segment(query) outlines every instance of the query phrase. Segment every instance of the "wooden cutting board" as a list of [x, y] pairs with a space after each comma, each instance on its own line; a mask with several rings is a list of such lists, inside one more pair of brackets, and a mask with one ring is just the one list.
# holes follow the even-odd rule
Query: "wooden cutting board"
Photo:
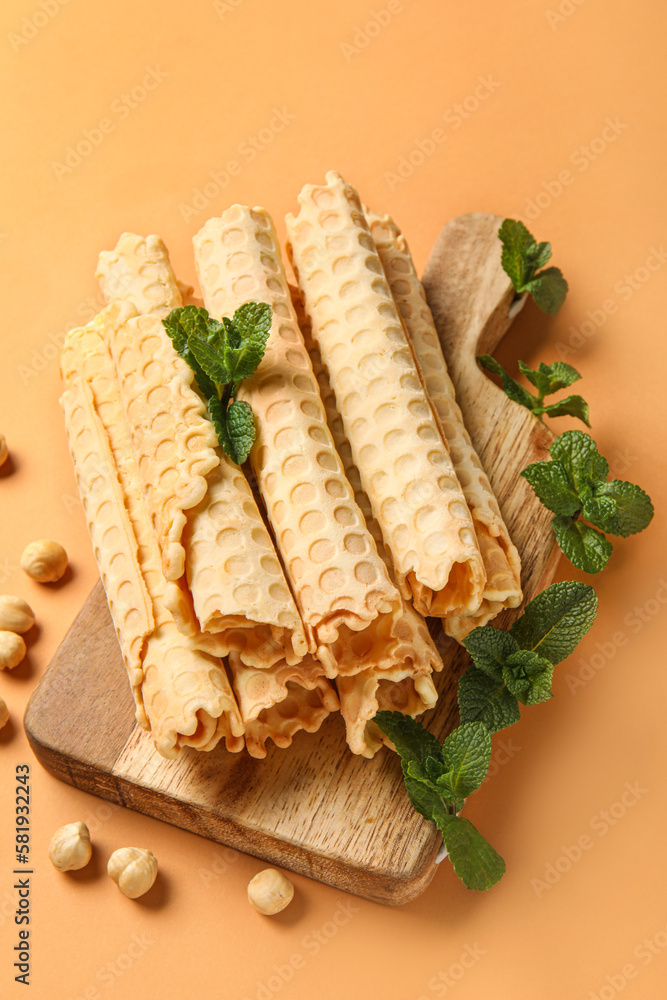
[[[25, 728], [36, 757], [52, 775], [83, 790], [358, 895], [384, 903], [403, 904], [418, 896], [433, 878], [440, 837], [435, 827], [415, 813], [406, 797], [397, 756], [384, 748], [372, 761], [353, 756], [346, 748], [342, 718], [330, 717], [317, 735], [299, 733], [288, 751], [271, 746], [265, 760], [230, 754], [221, 746], [209, 754], [186, 749], [178, 760], [165, 760], [156, 753], [147, 734], [135, 724], [133, 702], [101, 583], [93, 590], [32, 697], [26, 711]], [[513, 403], [478, 369], [474, 355], [493, 350], [521, 305], [500, 265], [499, 217], [474, 213], [452, 220], [439, 235], [424, 275], [425, 286], [450, 363], [450, 370], [471, 436], [489, 476], [523, 563], [523, 584], [527, 600], [551, 581], [555, 564], [551, 517], [518, 474], [527, 464], [545, 457], [553, 436], [528, 411]], [[440, 696], [437, 708], [423, 718], [429, 729], [442, 739], [457, 723], [456, 686], [468, 659], [467, 652], [443, 635], [438, 622], [437, 638], [446, 666], [438, 680]], [[511, 614], [495, 622], [506, 626]]]

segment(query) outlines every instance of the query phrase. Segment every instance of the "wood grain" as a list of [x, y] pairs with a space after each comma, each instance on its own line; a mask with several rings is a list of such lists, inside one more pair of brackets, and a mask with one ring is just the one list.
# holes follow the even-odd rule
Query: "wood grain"
[[[434, 826], [417, 815], [407, 801], [397, 756], [384, 750], [371, 760], [355, 757], [346, 750], [342, 718], [330, 717], [316, 736], [299, 733], [288, 751], [271, 746], [265, 761], [228, 753], [220, 746], [208, 754], [186, 749], [178, 760], [164, 760], [154, 750], [148, 736], [135, 725], [132, 698], [102, 588], [97, 584], [29, 702], [24, 728], [37, 758], [55, 776], [79, 788], [371, 900], [400, 905], [417, 897], [433, 878], [440, 837]], [[524, 466], [545, 456], [552, 436], [528, 411], [514, 404], [477, 369], [475, 354], [493, 350], [508, 326], [514, 291], [500, 266], [500, 247], [496, 234], [500, 219], [486, 215], [467, 215], [454, 220], [441, 232], [425, 272], [425, 284], [466, 421], [523, 561], [526, 599], [550, 582], [555, 564], [549, 517], [519, 475]], [[438, 680], [439, 704], [423, 721], [441, 738], [457, 724], [456, 686], [468, 659], [467, 652], [445, 637], [438, 622], [435, 631], [446, 667]], [[517, 612], [503, 615], [508, 622]]]

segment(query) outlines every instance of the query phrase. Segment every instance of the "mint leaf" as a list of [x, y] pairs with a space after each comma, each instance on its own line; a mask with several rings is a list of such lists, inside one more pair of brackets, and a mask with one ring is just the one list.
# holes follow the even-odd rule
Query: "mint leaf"
[[247, 401], [233, 400], [226, 414], [228, 434], [234, 454], [230, 456], [237, 464], [242, 465], [246, 460], [254, 442], [256, 433], [253, 412]]
[[200, 367], [212, 382], [218, 385], [225, 385], [231, 381], [229, 369], [219, 351], [219, 347], [215, 338], [210, 338], [196, 329], [188, 336], [188, 347]]
[[596, 523], [604, 530], [614, 535], [625, 537], [644, 530], [653, 518], [654, 510], [650, 497], [638, 486], [629, 482], [618, 480], [614, 480], [594, 486], [594, 493], [596, 500], [606, 499], [614, 502], [614, 510], [609, 509]]
[[[591, 488], [587, 488], [584, 494], [582, 502], [582, 516], [596, 526], [601, 528], [605, 528], [606, 524], [614, 515], [617, 509], [616, 502], [612, 497], [601, 495], [596, 495]], [[601, 486], [605, 484], [598, 484]]]
[[397, 751], [405, 762], [415, 761], [425, 769], [427, 758], [432, 757], [440, 760], [441, 750], [441, 745], [435, 736], [427, 731], [422, 724], [416, 720], [397, 711], [382, 710], [375, 715], [373, 720], [394, 745]]
[[527, 282], [531, 279], [537, 267], [545, 263], [551, 256], [550, 247], [546, 244], [542, 244], [542, 250], [537, 249], [540, 245], [536, 244], [534, 238], [523, 223], [517, 220], [505, 219], [500, 227], [498, 234], [502, 244], [501, 263], [503, 268], [510, 278], [515, 289], [519, 294], [523, 291]]
[[491, 733], [507, 727], [519, 721], [520, 713], [517, 699], [506, 687], [504, 680], [495, 680], [480, 671], [473, 665], [460, 677], [458, 688], [458, 701], [461, 723], [482, 721]]
[[534, 651], [555, 665], [571, 655], [578, 643], [589, 630], [595, 620], [598, 604], [597, 596], [592, 586], [574, 581], [564, 581], [550, 585], [527, 604], [522, 615], [509, 630], [521, 649]]
[[188, 305], [174, 310], [161, 321], [177, 352], [193, 371], [200, 390], [206, 398], [216, 394], [215, 384], [205, 373], [192, 353], [188, 345], [188, 339], [191, 333], [198, 331], [205, 337], [207, 333], [207, 326], [208, 314], [205, 309], [201, 309], [192, 305]]
[[415, 779], [408, 774], [408, 765], [402, 761], [403, 777], [408, 797], [414, 809], [427, 820], [432, 821], [434, 809], [442, 803], [439, 793], [433, 789], [431, 785], [420, 779]]
[[508, 658], [503, 669], [503, 677], [509, 691], [523, 704], [527, 706], [537, 704], [552, 698], [551, 685], [553, 674], [553, 664], [546, 658], [531, 650], [519, 650]]
[[569, 386], [581, 378], [580, 373], [572, 366], [563, 362], [557, 361], [551, 365], [547, 365], [541, 362], [538, 367], [540, 372], [547, 376], [549, 380], [549, 387], [548, 394], [551, 394]]
[[542, 461], [528, 465], [520, 474], [532, 487], [535, 493], [545, 507], [557, 514], [564, 515], [572, 515], [581, 509], [581, 500], [572, 485], [571, 480], [562, 464], [557, 461]]
[[504, 392], [509, 398], [532, 411], [537, 402], [536, 398], [511, 377], [493, 357], [489, 355], [479, 355], [477, 358], [478, 362], [487, 370], [501, 377]]
[[544, 407], [542, 412], [551, 417], [562, 416], [572, 416], [579, 419], [590, 428], [589, 411], [589, 407], [586, 401], [579, 395], [569, 395], [559, 402], [548, 405]]
[[270, 306], [263, 302], [248, 302], [239, 307], [234, 314], [232, 322], [239, 332], [242, 342], [255, 337], [263, 337], [265, 343], [269, 336], [272, 320], [272, 311]]
[[508, 632], [489, 625], [483, 625], [473, 629], [464, 640], [463, 645], [471, 654], [476, 667], [492, 679], [499, 681], [502, 677], [502, 668], [507, 657], [518, 648], [516, 641]]
[[469, 820], [449, 813], [443, 808], [436, 808], [433, 817], [442, 833], [444, 842], [456, 874], [469, 890], [486, 891], [499, 881], [505, 872], [505, 862], [489, 843], [480, 834]]
[[235, 312], [233, 320], [229, 324], [227, 341], [225, 349], [225, 360], [230, 372], [230, 381], [236, 384], [252, 376], [262, 359], [270, 333], [272, 318], [271, 308], [265, 303], [250, 302], [243, 305]]
[[550, 315], [555, 316], [565, 300], [569, 285], [558, 267], [550, 267], [540, 272], [526, 285], [526, 289], [531, 295], [537, 306]]
[[505, 219], [497, 232], [502, 244], [501, 261], [502, 267], [509, 276], [515, 290], [519, 294], [529, 291], [538, 307], [554, 316], [565, 299], [568, 289], [567, 283], [559, 268], [551, 267], [538, 271], [551, 258], [551, 247], [549, 243], [537, 243], [524, 224], [517, 220]]
[[449, 791], [452, 795], [464, 799], [482, 784], [487, 774], [491, 759], [492, 750], [491, 735], [482, 721], [463, 724], [453, 731], [444, 741], [441, 756], [444, 773], [436, 781], [438, 787], [445, 792]]
[[595, 574], [601, 571], [606, 565], [613, 549], [611, 544], [602, 533], [579, 520], [556, 516], [552, 523], [558, 545], [574, 566], [589, 574]]
[[523, 361], [519, 360], [518, 365], [521, 372], [537, 389], [540, 397], [549, 394], [554, 391], [551, 387], [551, 379], [548, 373], [544, 370], [546, 366], [540, 363], [537, 369], [533, 369]]
[[606, 479], [609, 472], [609, 467], [605, 458], [598, 452], [597, 445], [591, 437], [583, 432], [576, 430], [563, 432], [553, 443], [550, 448], [550, 456], [561, 463], [575, 489], [579, 494], [587, 487], [591, 487], [597, 481]]

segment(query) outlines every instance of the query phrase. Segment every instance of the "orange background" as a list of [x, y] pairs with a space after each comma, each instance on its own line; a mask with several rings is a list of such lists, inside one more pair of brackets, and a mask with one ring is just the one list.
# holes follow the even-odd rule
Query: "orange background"
[[[81, 0], [5, 0], [1, 17], [4, 167], [0, 221], [0, 268], [6, 283], [3, 299], [0, 422], [13, 458], [0, 475], [0, 592], [23, 595], [38, 613], [26, 663], [0, 680], [13, 722], [0, 737], [0, 995], [25, 996], [13, 979], [13, 772], [18, 762], [33, 762], [33, 986], [35, 1000], [149, 998], [369, 998], [388, 1000], [562, 998], [663, 998], [667, 971], [664, 630], [667, 611], [664, 510], [665, 492], [665, 165], [664, 44], [667, 14], [658, 0], [467, 0], [397, 0], [271, 3], [267, 0], [87, 3]], [[656, 502], [658, 516], [643, 535], [616, 543], [611, 564], [595, 582], [601, 609], [594, 629], [569, 661], [558, 668], [553, 702], [525, 712], [522, 722], [495, 740], [501, 751], [493, 775], [466, 811], [506, 858], [508, 874], [488, 895], [467, 892], [445, 863], [422, 898], [401, 909], [384, 908], [297, 876], [295, 904], [276, 920], [262, 919], [245, 902], [246, 882], [263, 866], [257, 860], [78, 792], [45, 774], [32, 758], [21, 727], [22, 708], [98, 576], [71, 471], [57, 398], [60, 390], [55, 346], [69, 327], [89, 318], [100, 303], [93, 276], [98, 250], [111, 247], [123, 229], [163, 236], [180, 279], [195, 281], [190, 238], [208, 217], [234, 202], [266, 205], [280, 226], [305, 181], [320, 181], [331, 166], [340, 170], [376, 210], [392, 212], [408, 237], [420, 269], [441, 226], [455, 214], [477, 209], [525, 219], [538, 239], [549, 239], [572, 290], [554, 321], [528, 306], [497, 355], [505, 362], [565, 359], [580, 369], [597, 440], [617, 476], [642, 483]], [[161, 863], [160, 885], [142, 904], [122, 898], [103, 873], [109, 852], [126, 843], [150, 846]], [[45, 856], [53, 829], [77, 818], [87, 820], [97, 850], [92, 868], [68, 877], [53, 871]], [[46, 535], [64, 543], [72, 560], [72, 578], [55, 588], [34, 584], [17, 567], [25, 543]], [[391, 175], [436, 129], [439, 139], [405, 179]], [[98, 142], [63, 169], [67, 148], [84, 140], [86, 129]], [[260, 134], [263, 148], [251, 160], [246, 137]], [[268, 133], [276, 107], [289, 122]], [[211, 181], [232, 160], [238, 175]], [[580, 576], [563, 560], [560, 578]], [[639, 788], [619, 806], [627, 782]], [[374, 12], [384, 25], [364, 31]], [[549, 864], [563, 870], [545, 884]]]

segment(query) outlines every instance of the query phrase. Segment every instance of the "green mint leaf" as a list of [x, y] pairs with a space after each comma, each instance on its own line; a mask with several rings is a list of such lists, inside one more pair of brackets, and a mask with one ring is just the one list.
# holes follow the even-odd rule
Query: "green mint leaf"
[[526, 479], [543, 505], [556, 514], [567, 516], [572, 515], [581, 509], [581, 500], [573, 487], [565, 469], [560, 462], [552, 460], [534, 463], [525, 468], [520, 474], [522, 478]]
[[480, 786], [486, 776], [491, 761], [492, 747], [490, 732], [482, 721], [461, 724], [445, 739], [442, 749], [442, 768], [444, 772], [436, 780], [437, 786], [445, 796], [448, 792], [458, 799], [464, 799]]
[[479, 355], [477, 358], [478, 362], [487, 370], [501, 377], [503, 390], [509, 398], [532, 411], [537, 402], [536, 398], [511, 377], [495, 359], [489, 355]]
[[505, 872], [505, 862], [490, 844], [486, 841], [469, 820], [450, 813], [443, 807], [435, 809], [433, 818], [442, 833], [444, 843], [456, 874], [469, 890], [486, 891], [499, 881]]
[[235, 399], [231, 404], [226, 415], [228, 433], [234, 454], [230, 456], [239, 466], [246, 461], [255, 439], [256, 432], [253, 412], [248, 403]]
[[568, 284], [558, 267], [550, 267], [536, 274], [526, 285], [526, 289], [530, 294], [538, 307], [550, 315], [556, 315], [565, 300], [568, 290]]
[[205, 309], [198, 308], [193, 305], [188, 305], [174, 310], [161, 321], [177, 352], [186, 362], [194, 372], [198, 386], [203, 395], [208, 398], [216, 394], [215, 384], [206, 374], [188, 346], [188, 339], [191, 333], [199, 332], [201, 336], [206, 337], [208, 330], [208, 314]]
[[606, 565], [613, 549], [612, 545], [602, 533], [579, 520], [575, 521], [567, 517], [555, 516], [552, 524], [557, 542], [562, 551], [576, 568], [588, 573], [595, 574], [601, 571]]
[[536, 387], [540, 396], [542, 397], [552, 392], [551, 384], [551, 380], [547, 372], [543, 370], [544, 366], [541, 362], [537, 370], [533, 369], [523, 361], [519, 360], [518, 366], [523, 375]]
[[209, 415], [217, 433], [219, 443], [226, 455], [232, 459], [232, 461], [236, 461], [236, 454], [229, 433], [225, 405], [215, 393], [208, 400]]
[[519, 647], [514, 638], [507, 632], [488, 625], [481, 625], [472, 630], [464, 640], [463, 644], [470, 653], [477, 668], [491, 678], [498, 681], [502, 679], [502, 667], [507, 657]]
[[592, 522], [613, 535], [625, 537], [644, 530], [652, 520], [654, 509], [650, 497], [638, 486], [629, 482], [618, 480], [613, 480], [594, 486], [594, 496], [597, 501], [605, 500], [613, 501], [614, 509], [609, 508], [601, 519]]
[[509, 692], [503, 680], [495, 680], [482, 672], [473, 665], [460, 677], [458, 688], [458, 701], [461, 723], [482, 721], [491, 733], [507, 727], [519, 721], [520, 711], [516, 697]]
[[595, 443], [591, 437], [583, 432], [576, 430], [563, 432], [553, 443], [550, 448], [550, 454], [552, 458], [560, 462], [567, 473], [574, 488], [580, 495], [584, 489], [601, 480], [606, 480], [609, 472], [608, 462], [600, 454]]
[[227, 342], [225, 348], [225, 360], [230, 370], [230, 379], [235, 385], [253, 375], [262, 360], [270, 333], [272, 320], [272, 309], [267, 303], [249, 302], [237, 309], [227, 331]]
[[413, 766], [413, 762], [409, 765], [403, 762], [402, 766], [404, 781], [408, 797], [414, 809], [427, 820], [432, 820], [435, 808], [442, 805], [442, 800], [438, 792], [434, 790], [430, 784], [421, 779], [415, 779], [408, 774], [408, 766]]
[[556, 362], [551, 365], [546, 365], [541, 362], [538, 367], [540, 372], [548, 377], [550, 386], [548, 392], [550, 394], [558, 391], [569, 386], [581, 378], [580, 373], [572, 366], [563, 362]]
[[503, 669], [503, 677], [508, 688], [521, 703], [527, 706], [534, 705], [552, 698], [551, 686], [553, 674], [553, 664], [546, 658], [531, 650], [520, 650], [509, 657]]
[[542, 412], [551, 417], [562, 416], [572, 416], [579, 419], [590, 428], [589, 411], [589, 406], [582, 396], [578, 395], [571, 395], [566, 397], [559, 402], [548, 405], [544, 407]]
[[598, 604], [597, 596], [592, 586], [574, 581], [564, 581], [550, 585], [527, 604], [521, 617], [511, 626], [510, 631], [521, 649], [534, 651], [555, 665], [571, 655], [578, 643], [589, 630], [595, 620]]
[[199, 330], [193, 330], [188, 337], [188, 347], [198, 364], [211, 381], [218, 385], [225, 385], [230, 382], [230, 372], [220, 351], [221, 344], [217, 334], [209, 338], [208, 331], [205, 335]]
[[404, 762], [414, 761], [419, 764], [425, 769], [427, 758], [441, 759], [441, 745], [435, 736], [427, 731], [421, 723], [416, 720], [397, 711], [382, 710], [375, 715], [373, 720], [393, 744]]
[[517, 220], [505, 219], [499, 229], [498, 234], [502, 244], [501, 263], [503, 268], [509, 277], [517, 293], [522, 293], [528, 281], [533, 277], [535, 270], [550, 258], [550, 248], [547, 243], [541, 245], [543, 249], [539, 250], [539, 246], [523, 223]]
[[[585, 491], [582, 506], [582, 516], [596, 526], [607, 531], [606, 525], [616, 512], [616, 501], [611, 497], [602, 495], [596, 496], [592, 489]], [[605, 486], [601, 482], [600, 487]]]

